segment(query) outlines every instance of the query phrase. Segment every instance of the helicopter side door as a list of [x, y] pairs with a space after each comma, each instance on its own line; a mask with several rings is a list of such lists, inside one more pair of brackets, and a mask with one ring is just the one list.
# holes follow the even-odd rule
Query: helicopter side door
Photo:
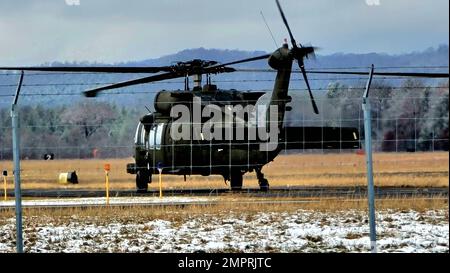
[[207, 140], [204, 136], [202, 131], [197, 128], [193, 127], [192, 130], [193, 139], [191, 145], [192, 152], [193, 156], [192, 159], [192, 165], [194, 166], [195, 172], [203, 175], [207, 175], [211, 174], [212, 168], [211, 161], [213, 156], [211, 153], [212, 140]]

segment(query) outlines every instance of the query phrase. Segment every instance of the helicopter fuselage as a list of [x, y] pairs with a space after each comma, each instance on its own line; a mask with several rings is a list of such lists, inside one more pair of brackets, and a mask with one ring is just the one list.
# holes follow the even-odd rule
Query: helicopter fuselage
[[[234, 90], [218, 90], [213, 87], [210, 91], [187, 92], [183, 91], [162, 91], [155, 97], [155, 108], [157, 112], [144, 116], [137, 126], [135, 138], [135, 149], [136, 171], [140, 168], [146, 168], [152, 173], [158, 173], [158, 165], [165, 173], [183, 175], [209, 175], [216, 174], [223, 175], [226, 180], [232, 171], [249, 172], [266, 164], [274, 159], [281, 150], [281, 146], [274, 149], [261, 151], [260, 146], [263, 141], [258, 136], [251, 138], [249, 115], [244, 115], [235, 111], [244, 110], [246, 106], [254, 106], [258, 98], [266, 92], [242, 92]], [[179, 119], [170, 114], [174, 105], [183, 105], [189, 109], [191, 113], [200, 112], [196, 118], [193, 114], [185, 124], [189, 134], [189, 138], [183, 139], [174, 139], [174, 128]], [[211, 116], [204, 116], [205, 110], [210, 105], [214, 105], [222, 115], [213, 122]], [[230, 111], [232, 123], [231, 127], [226, 127], [227, 112], [236, 105], [238, 110]], [[209, 131], [213, 126], [216, 137], [207, 136], [205, 132], [207, 126]], [[240, 115], [245, 116], [241, 126], [236, 120]], [[196, 99], [200, 101], [198, 110], [194, 111]], [[275, 135], [277, 142], [279, 133], [277, 129]], [[242, 129], [242, 133], [239, 138], [238, 131]], [[200, 119], [200, 123], [193, 122]], [[253, 126], [256, 132], [258, 128]], [[218, 119], [224, 122], [217, 122]], [[210, 86], [203, 89], [211, 88]]]
[[[261, 189], [268, 190], [268, 183], [261, 172], [262, 167], [273, 160], [284, 149], [354, 149], [360, 147], [358, 130], [354, 128], [308, 127], [284, 127], [285, 113], [293, 108], [287, 105], [293, 100], [288, 94], [293, 58], [288, 46], [284, 46], [275, 51], [269, 58], [269, 65], [277, 71], [273, 92], [267, 104], [255, 106], [260, 98], [266, 92], [245, 92], [234, 90], [219, 90], [208, 82], [202, 89], [198, 85], [191, 91], [161, 91], [156, 95], [154, 103], [155, 112], [142, 117], [137, 128], [135, 138], [135, 163], [127, 164], [127, 173], [136, 174], [136, 182], [138, 189], [146, 190], [152, 175], [160, 172], [177, 175], [222, 175], [225, 180], [230, 180], [232, 189], [241, 189], [243, 173], [256, 171]], [[213, 138], [210, 131], [214, 128]]]

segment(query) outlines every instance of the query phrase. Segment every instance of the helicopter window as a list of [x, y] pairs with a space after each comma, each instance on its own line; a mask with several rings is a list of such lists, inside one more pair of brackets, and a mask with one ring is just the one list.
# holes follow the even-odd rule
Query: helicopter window
[[159, 150], [161, 149], [162, 137], [163, 129], [164, 125], [165, 124], [161, 123], [159, 125], [158, 123], [156, 134], [155, 146], [157, 150]]
[[144, 128], [142, 124], [143, 123], [139, 123], [137, 127], [134, 142], [135, 140], [135, 144], [140, 145], [144, 145], [145, 143], [145, 133]]
[[162, 137], [163, 129], [164, 125], [165, 124], [161, 123], [157, 125], [152, 127], [149, 134], [149, 149], [151, 150], [155, 150], [153, 149], [159, 150], [161, 149]]
[[137, 127], [134, 140], [136, 145], [137, 143], [138, 145], [139, 133], [141, 128], [140, 127], [140, 122]]
[[145, 140], [146, 135], [145, 128], [141, 123], [142, 130], [141, 128], [141, 145], [145, 145], [146, 141]]
[[149, 149], [153, 150], [155, 145], [154, 146], [155, 142], [155, 129], [157, 128], [153, 127], [152, 128], [150, 131], [149, 136]]

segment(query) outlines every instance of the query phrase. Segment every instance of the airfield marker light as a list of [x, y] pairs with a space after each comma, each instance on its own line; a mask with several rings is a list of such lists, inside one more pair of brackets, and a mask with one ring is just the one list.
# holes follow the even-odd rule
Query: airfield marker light
[[109, 178], [110, 164], [106, 164], [104, 165], [105, 175], [105, 180], [106, 196], [106, 204], [109, 205]]
[[4, 201], [7, 201], [7, 178], [6, 180], [7, 175], [7, 171], [5, 169], [3, 172], [3, 180], [4, 184], [3, 182], [4, 188]]

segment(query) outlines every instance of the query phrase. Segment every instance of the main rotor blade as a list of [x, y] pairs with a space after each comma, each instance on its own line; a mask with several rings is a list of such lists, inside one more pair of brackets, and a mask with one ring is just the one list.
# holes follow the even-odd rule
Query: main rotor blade
[[315, 114], [319, 114], [319, 112], [312, 93], [307, 76], [305, 69], [303, 64], [299, 62], [299, 66], [303, 75], [305, 82], [306, 83], [310, 98]]
[[[99, 92], [112, 89], [124, 87], [141, 84], [164, 80], [177, 78], [186, 76], [184, 74], [175, 72], [166, 73], [147, 77], [137, 79], [118, 83], [97, 88], [89, 90], [83, 92], [86, 97], [95, 97]], [[201, 74], [212, 73], [217, 73], [222, 68], [224, 68], [222, 72], [231, 72], [236, 71], [232, 68], [227, 68], [228, 65], [243, 63], [258, 60], [270, 58], [270, 54], [266, 54], [264, 55], [250, 58], [236, 61], [224, 64], [208, 67], [201, 69], [202, 70], [197, 72]]]
[[298, 46], [297, 45], [294, 37], [292, 33], [286, 18], [279, 2], [279, 0], [276, 0], [276, 3], [280, 13], [283, 21], [288, 31], [291, 41], [292, 45], [294, 48]]
[[146, 77], [136, 79], [122, 82], [97, 88], [85, 91], [82, 93], [87, 97], [95, 97], [99, 92], [118, 88], [147, 83], [159, 81], [181, 77], [183, 77], [183, 75], [176, 73], [166, 73], [162, 74]]
[[255, 57], [245, 59], [231, 62], [214, 66], [208, 67], [206, 68], [211, 69], [216, 68], [223, 67], [231, 65], [237, 64], [254, 61], [270, 58], [271, 54], [266, 54], [264, 55], [263, 55]]
[[[449, 78], [449, 73], [420, 73], [398, 72], [374, 72], [373, 75], [381, 76], [398, 77], [410, 77], [431, 78]], [[335, 71], [308, 71], [308, 73], [313, 74], [326, 74], [347, 75], [369, 75], [369, 73], [367, 72], [363, 72]]]
[[[450, 74], [448, 73], [418, 73], [396, 72], [374, 72], [373, 75], [376, 76], [381, 76], [404, 77], [411, 77], [432, 78], [449, 78]], [[340, 71], [327, 71], [311, 70], [307, 70], [306, 73], [311, 74], [325, 74], [348, 75], [358, 75], [367, 76], [370, 74], [367, 72], [360, 72], [354, 71], [356, 72]], [[270, 73], [274, 73], [277, 71], [273, 69], [236, 69], [236, 71], [241, 72], [249, 72], [256, 73], [254, 72]], [[298, 73], [300, 71], [295, 70], [294, 73]]]
[[6, 70], [29, 71], [66, 72], [83, 72], [106, 73], [149, 73], [168, 72], [172, 71], [170, 67], [166, 66], [162, 67], [130, 67], [108, 66], [76, 66], [70, 67], [64, 66], [58, 67], [0, 67], [0, 70]]

